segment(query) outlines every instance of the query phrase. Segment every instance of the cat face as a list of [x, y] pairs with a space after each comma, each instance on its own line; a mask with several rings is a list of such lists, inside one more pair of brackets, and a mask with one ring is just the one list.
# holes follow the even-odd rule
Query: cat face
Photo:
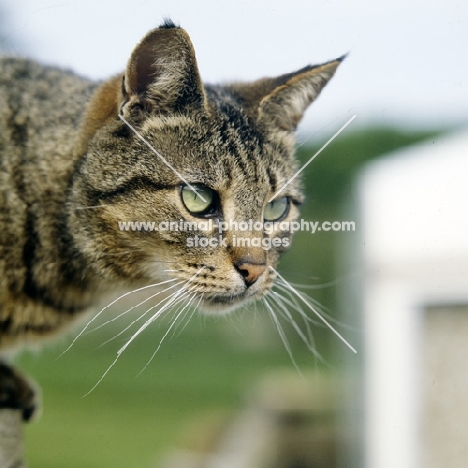
[[294, 130], [304, 111], [332, 76], [339, 60], [317, 67], [308, 67], [295, 73], [247, 84], [223, 86], [205, 86], [201, 83], [192, 46], [186, 32], [169, 24], [148, 33], [133, 52], [124, 75], [102, 86], [92, 102], [84, 125], [81, 146], [85, 154], [75, 173], [72, 204], [81, 206], [70, 217], [77, 239], [96, 273], [111, 281], [129, 283], [137, 281], [150, 282], [168, 278], [195, 298], [201, 308], [208, 311], [229, 310], [245, 301], [261, 297], [271, 287], [277, 262], [292, 241], [287, 225], [298, 217], [298, 207], [303, 200], [299, 179], [294, 177], [298, 169], [294, 156]]

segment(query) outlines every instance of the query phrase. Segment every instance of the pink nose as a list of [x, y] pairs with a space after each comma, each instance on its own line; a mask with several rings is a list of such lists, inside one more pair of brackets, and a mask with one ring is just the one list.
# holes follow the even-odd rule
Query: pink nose
[[266, 265], [262, 263], [263, 264], [258, 264], [246, 262], [242, 262], [237, 264], [236, 263], [236, 267], [244, 279], [247, 286], [250, 286], [256, 282], [257, 280], [263, 273], [266, 269]]

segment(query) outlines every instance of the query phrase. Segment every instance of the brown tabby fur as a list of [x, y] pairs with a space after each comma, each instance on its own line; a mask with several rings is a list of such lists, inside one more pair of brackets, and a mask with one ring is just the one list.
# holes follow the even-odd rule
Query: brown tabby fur
[[[268, 266], [276, 267], [282, 248], [268, 250], [232, 246], [232, 233], [226, 232], [228, 248], [188, 248], [187, 243], [188, 232], [128, 232], [119, 230], [118, 221], [144, 220], [159, 221], [197, 220], [185, 208], [180, 197], [181, 179], [156, 156], [118, 117], [119, 113], [191, 183], [201, 183], [218, 192], [221, 208], [220, 217], [225, 220], [263, 220], [263, 210], [269, 199], [298, 169], [294, 156], [294, 130], [306, 109], [333, 75], [341, 59], [318, 66], [308, 66], [296, 72], [251, 83], [222, 86], [202, 85], [193, 48], [187, 33], [168, 21], [159, 28], [150, 31], [134, 49], [124, 73], [102, 83], [95, 83], [71, 73], [18, 58], [1, 58], [0, 64], [0, 347], [4, 349], [56, 333], [72, 322], [105, 294], [118, 289], [153, 283], [172, 276], [187, 281], [201, 268], [205, 267], [193, 283], [203, 297], [201, 308], [207, 311], [219, 311], [262, 296], [272, 285], [275, 276]], [[289, 196], [292, 202], [286, 221], [296, 219], [303, 198], [298, 178], [279, 196]], [[246, 282], [239, 265], [261, 266], [261, 272], [253, 283]], [[260, 232], [250, 232], [243, 236], [265, 236]]]

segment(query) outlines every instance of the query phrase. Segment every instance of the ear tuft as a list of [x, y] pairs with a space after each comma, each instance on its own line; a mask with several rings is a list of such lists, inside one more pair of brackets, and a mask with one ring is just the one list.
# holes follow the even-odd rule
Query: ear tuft
[[128, 62], [123, 81], [123, 95], [124, 99], [122, 111], [130, 115], [133, 108], [143, 112], [152, 111], [165, 114], [182, 113], [197, 107], [201, 108], [205, 101], [205, 93], [198, 70], [194, 49], [186, 31], [178, 27], [170, 20], [166, 20], [162, 26], [149, 32], [134, 49]]
[[170, 18], [164, 18], [163, 22], [159, 27], [159, 29], [175, 29], [180, 28], [180, 26], [175, 24]]

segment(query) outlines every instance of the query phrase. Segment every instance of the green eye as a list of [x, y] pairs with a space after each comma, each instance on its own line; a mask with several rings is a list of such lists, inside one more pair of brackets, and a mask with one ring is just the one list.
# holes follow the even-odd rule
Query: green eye
[[265, 206], [264, 213], [264, 221], [276, 221], [280, 219], [286, 215], [289, 209], [290, 202], [289, 197], [281, 197], [272, 201]]
[[189, 212], [195, 215], [204, 215], [213, 210], [215, 203], [215, 192], [208, 187], [202, 184], [193, 184], [191, 187], [186, 185], [182, 187], [181, 194], [182, 201]]

